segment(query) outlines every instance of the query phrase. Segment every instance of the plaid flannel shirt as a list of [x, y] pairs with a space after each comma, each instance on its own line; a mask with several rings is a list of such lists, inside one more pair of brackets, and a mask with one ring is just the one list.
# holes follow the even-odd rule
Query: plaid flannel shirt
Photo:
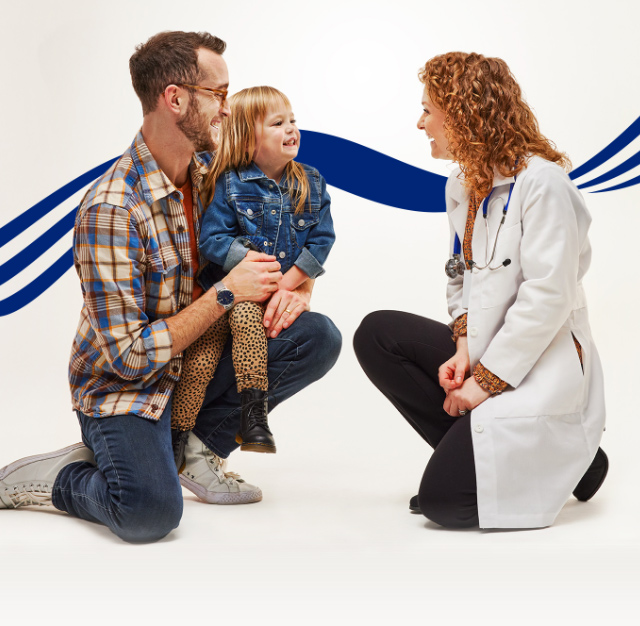
[[[191, 303], [194, 279], [187, 221], [184, 213], [181, 194], [157, 165], [139, 132], [130, 148], [88, 191], [79, 207], [75, 223], [73, 247], [75, 268], [80, 279], [84, 301], [70, 359], [69, 376], [73, 407], [86, 415], [100, 417], [131, 413], [152, 420], [160, 417], [180, 376], [183, 354], [171, 357], [172, 339], [165, 320]], [[211, 157], [207, 152], [195, 155], [189, 168], [192, 181], [195, 235], [198, 240], [203, 208], [199, 195], [199, 187]]]

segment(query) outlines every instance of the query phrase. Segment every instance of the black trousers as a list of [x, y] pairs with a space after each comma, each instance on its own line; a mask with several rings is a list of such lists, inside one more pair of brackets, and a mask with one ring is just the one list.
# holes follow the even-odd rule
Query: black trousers
[[445, 393], [438, 383], [438, 367], [456, 353], [449, 326], [413, 314], [395, 311], [377, 311], [365, 317], [354, 336], [354, 348], [361, 366], [371, 381], [391, 402], [419, 434], [434, 450], [425, 470], [418, 494], [421, 511], [426, 517], [440, 525], [453, 529], [478, 526], [476, 480], [469, 414], [462, 417], [450, 417], [443, 409]]

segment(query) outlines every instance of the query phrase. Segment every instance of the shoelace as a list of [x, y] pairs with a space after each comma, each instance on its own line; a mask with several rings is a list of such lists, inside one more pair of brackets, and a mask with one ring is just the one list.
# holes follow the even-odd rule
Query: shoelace
[[220, 470], [228, 484], [232, 484], [236, 481], [243, 482], [243, 480], [240, 475], [234, 472], [229, 471], [225, 471], [226, 469], [227, 459], [223, 459], [214, 453], [206, 449], [205, 454], [210, 457], [209, 462]]
[[264, 400], [260, 398], [261, 399], [254, 400], [247, 403], [248, 411], [248, 428], [249, 430], [255, 426], [258, 426], [264, 429], [271, 434], [267, 421], [267, 418], [264, 411]]
[[22, 506], [47, 506], [51, 504], [51, 492], [49, 491], [42, 490], [43, 488], [48, 489], [48, 485], [37, 484], [34, 489], [34, 485], [28, 486], [24, 485], [19, 489], [15, 487], [13, 491], [6, 494], [11, 500], [15, 508], [18, 508]]

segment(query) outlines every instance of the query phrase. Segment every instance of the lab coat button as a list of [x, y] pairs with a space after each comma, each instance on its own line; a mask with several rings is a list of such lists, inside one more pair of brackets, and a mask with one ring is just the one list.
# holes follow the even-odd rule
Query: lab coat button
[[484, 430], [483, 426], [479, 424], [477, 424], [474, 428], [475, 432], [480, 433], [482, 433]]
[[471, 327], [468, 329], [468, 333], [470, 337], [477, 337], [478, 333], [478, 329], [475, 327]]

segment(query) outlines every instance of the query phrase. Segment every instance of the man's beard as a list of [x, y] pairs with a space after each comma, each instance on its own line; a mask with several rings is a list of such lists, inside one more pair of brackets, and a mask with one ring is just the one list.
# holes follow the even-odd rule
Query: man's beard
[[177, 125], [186, 138], [190, 140], [193, 145], [196, 152], [205, 151], [215, 151], [215, 145], [212, 136], [212, 127], [205, 119], [200, 109], [198, 101], [194, 94], [191, 94], [188, 108], [186, 113], [178, 120]]

